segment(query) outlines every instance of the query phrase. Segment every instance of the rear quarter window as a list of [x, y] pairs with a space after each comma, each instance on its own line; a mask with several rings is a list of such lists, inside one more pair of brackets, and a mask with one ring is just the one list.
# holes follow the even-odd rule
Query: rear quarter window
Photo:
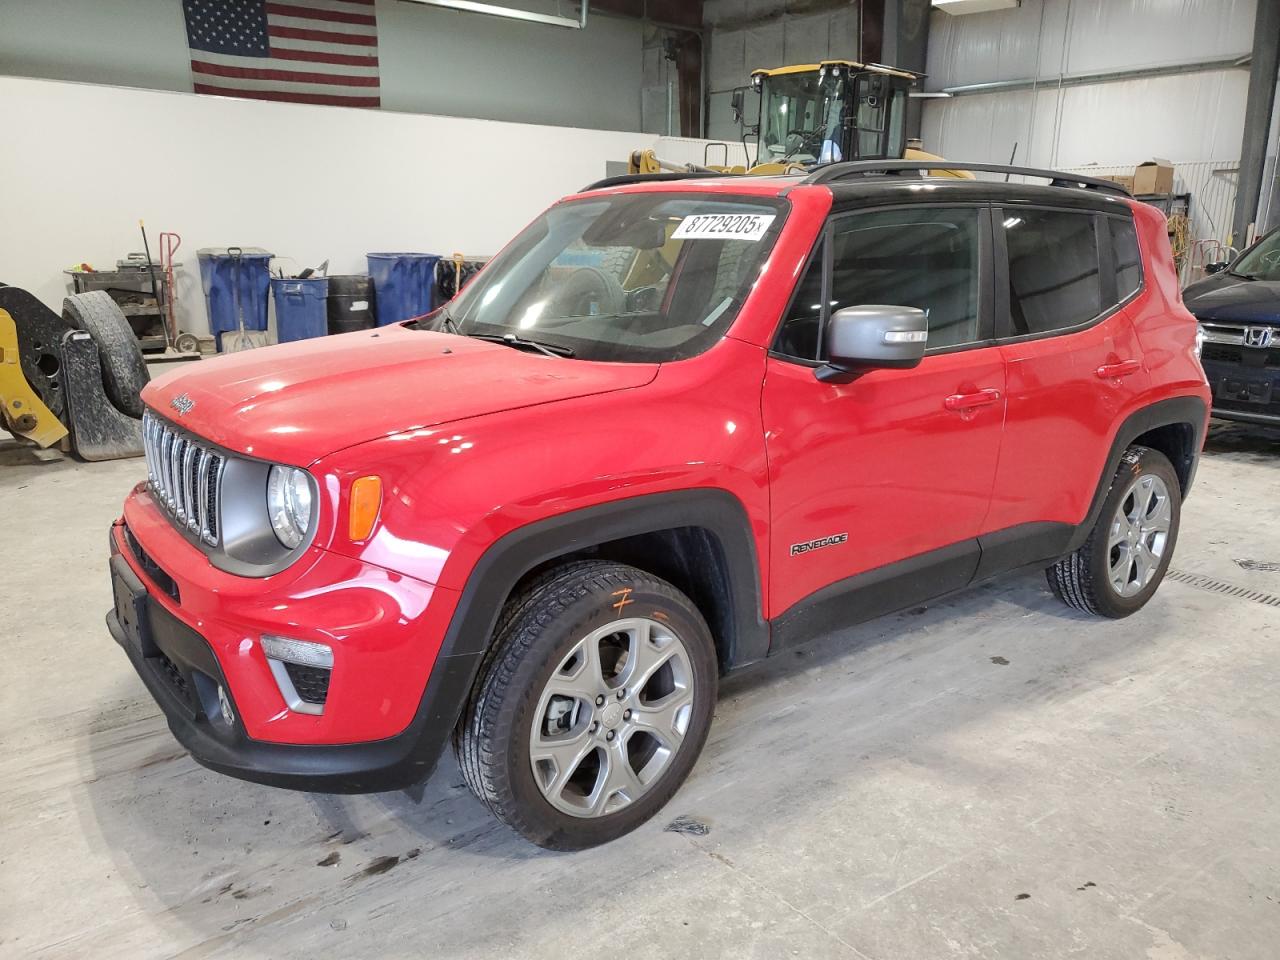
[[1122, 302], [1139, 289], [1142, 283], [1142, 269], [1140, 252], [1135, 227], [1132, 221], [1116, 217], [1108, 217], [1108, 221], [1115, 270], [1117, 299]]

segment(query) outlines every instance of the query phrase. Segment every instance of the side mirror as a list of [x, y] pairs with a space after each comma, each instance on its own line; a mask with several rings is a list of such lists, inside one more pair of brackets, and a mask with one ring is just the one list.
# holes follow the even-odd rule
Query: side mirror
[[927, 346], [928, 320], [924, 311], [912, 307], [889, 305], [863, 305], [840, 309], [831, 316], [826, 333], [827, 363], [816, 371], [817, 379], [827, 382], [848, 382], [866, 370], [878, 368], [911, 368], [921, 363]]
[[1206, 275], [1219, 273], [1225, 270], [1229, 264], [1223, 261], [1204, 264], [1204, 271]]
[[731, 105], [734, 121], [739, 124], [744, 124], [744, 92], [742, 88], [737, 88], [732, 91], [731, 98]]

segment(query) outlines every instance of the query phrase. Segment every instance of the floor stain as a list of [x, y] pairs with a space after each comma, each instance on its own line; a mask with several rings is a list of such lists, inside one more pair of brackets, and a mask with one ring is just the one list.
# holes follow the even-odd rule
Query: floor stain
[[710, 831], [710, 826], [704, 822], [688, 815], [679, 815], [664, 828], [664, 832], [670, 832], [692, 836], [706, 836]]
[[998, 665], [1009, 665], [1010, 661], [1002, 656], [993, 656], [989, 658], [991, 663]]
[[1238, 558], [1232, 561], [1243, 569], [1248, 570], [1268, 572], [1273, 572], [1280, 571], [1280, 562], [1261, 561], [1244, 558]]
[[372, 861], [362, 871], [363, 875], [370, 876], [374, 876], [383, 874], [389, 871], [401, 862], [398, 856], [391, 855], [379, 857]]
[[324, 867], [332, 866], [337, 864], [340, 862], [341, 856], [338, 851], [333, 851], [322, 859], [317, 862], [317, 866]]

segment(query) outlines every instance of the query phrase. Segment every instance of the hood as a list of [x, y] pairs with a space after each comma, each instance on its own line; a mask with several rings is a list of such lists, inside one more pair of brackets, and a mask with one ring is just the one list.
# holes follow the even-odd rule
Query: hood
[[185, 365], [152, 381], [141, 394], [145, 403], [167, 419], [221, 446], [267, 460], [304, 466], [329, 453], [374, 438], [486, 414], [645, 385], [656, 376], [657, 364], [602, 363], [549, 357], [461, 336], [413, 330], [394, 325], [376, 330], [314, 339], [220, 356]]
[[1224, 271], [1188, 286], [1184, 292], [1184, 304], [1199, 320], [1247, 323], [1280, 323], [1280, 282], [1263, 280], [1250, 280], [1230, 275]]

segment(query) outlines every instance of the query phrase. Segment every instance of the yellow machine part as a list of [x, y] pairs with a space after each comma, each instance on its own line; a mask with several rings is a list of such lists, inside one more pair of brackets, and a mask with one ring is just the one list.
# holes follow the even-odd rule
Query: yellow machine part
[[48, 408], [31, 388], [22, 372], [19, 362], [17, 331], [15, 322], [7, 310], [0, 309], [0, 417], [10, 431], [46, 448], [56, 444], [68, 435], [69, 431]]
[[853, 71], [864, 71], [913, 80], [917, 79], [920, 75], [910, 71], [895, 68], [880, 64], [872, 64], [849, 60], [825, 60], [815, 63], [786, 65], [778, 68], [759, 68], [751, 72], [751, 76], [770, 77], [817, 71], [824, 66], [828, 68], [836, 67]]
[[[970, 171], [939, 168], [941, 169], [929, 169], [929, 175], [937, 177], [948, 177], [973, 180], [977, 178]], [[925, 151], [908, 147], [904, 152], [904, 160], [921, 160], [945, 162], [946, 159]]]
[[[807, 172], [802, 165], [790, 163], [766, 162], [754, 165], [748, 170], [739, 165], [731, 166], [710, 166], [705, 169], [732, 175], [773, 176]], [[652, 174], [670, 170], [683, 170], [680, 166], [663, 162], [652, 149], [640, 151], [633, 151], [629, 157], [628, 170], [629, 174]], [[931, 176], [964, 179], [976, 179], [970, 171], [936, 168], [929, 171]], [[944, 158], [919, 149], [907, 148], [904, 152], [904, 159], [945, 162]]]

